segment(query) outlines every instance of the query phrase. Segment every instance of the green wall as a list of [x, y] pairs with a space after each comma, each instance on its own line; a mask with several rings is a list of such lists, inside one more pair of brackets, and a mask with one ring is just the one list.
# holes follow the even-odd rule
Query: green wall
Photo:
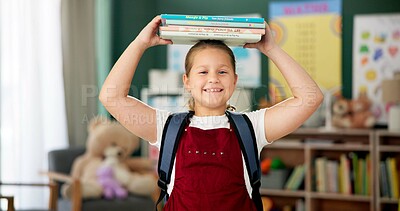
[[[156, 0], [113, 0], [112, 11], [113, 11], [112, 30], [112, 60], [114, 64], [123, 52], [130, 42], [132, 42], [139, 33], [143, 27], [145, 27], [148, 22], [152, 20], [156, 13]], [[141, 60], [132, 83], [136, 85], [131, 86], [130, 94], [136, 97], [139, 97], [141, 88], [147, 86], [148, 82], [148, 75], [147, 73], [149, 69], [156, 67], [155, 65], [158, 64], [156, 53], [157, 48], [153, 48], [146, 51]]]
[[[115, 62], [122, 52], [141, 30], [155, 15], [163, 13], [198, 14], [219, 15], [227, 15], [253, 13], [260, 13], [264, 18], [268, 17], [268, 0], [257, 1], [253, 0], [203, 0], [199, 1], [181, 0], [114, 0], [113, 13], [113, 61]], [[362, 0], [342, 0], [343, 28], [342, 77], [343, 89], [344, 96], [350, 98], [352, 91], [352, 44], [353, 18], [355, 14], [387, 13], [400, 12], [400, 0]], [[137, 86], [133, 88], [131, 94], [137, 96], [137, 89], [147, 85], [148, 81], [148, 76], [147, 71], [151, 68], [166, 68], [166, 47], [157, 47], [148, 50], [139, 65], [138, 70], [133, 82]], [[263, 86], [267, 85], [268, 77], [268, 62], [266, 58], [262, 58], [262, 82]], [[266, 89], [262, 89], [256, 91], [256, 97], [264, 93]]]

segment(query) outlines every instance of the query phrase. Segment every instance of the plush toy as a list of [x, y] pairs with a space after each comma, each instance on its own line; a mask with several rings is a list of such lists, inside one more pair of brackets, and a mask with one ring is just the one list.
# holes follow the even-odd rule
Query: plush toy
[[372, 127], [375, 123], [375, 118], [373, 114], [370, 110], [371, 106], [371, 101], [367, 98], [366, 94], [360, 94], [358, 98], [351, 101], [352, 117], [352, 121], [351, 128], [368, 128]]
[[342, 97], [340, 97], [333, 103], [332, 110], [332, 125], [336, 127], [343, 128], [349, 128], [351, 125], [351, 118], [350, 113], [351, 109], [350, 106], [350, 102], [346, 99]]
[[121, 157], [123, 149], [114, 144], [106, 148], [104, 154], [105, 158], [101, 167], [97, 170], [97, 174], [98, 180], [103, 189], [103, 196], [107, 199], [111, 199], [115, 198], [122, 199], [127, 198], [128, 192], [116, 178], [115, 176], [118, 171], [123, 171], [126, 169], [120, 167]]
[[[123, 187], [131, 193], [139, 195], [152, 196], [157, 189], [157, 180], [154, 174], [154, 165], [149, 159], [133, 158], [130, 155], [139, 147], [140, 141], [138, 137], [134, 135], [117, 122], [108, 120], [104, 117], [96, 117], [90, 121], [88, 128], [89, 135], [87, 140], [85, 153], [74, 161], [72, 168], [72, 177], [79, 179], [81, 184], [82, 198], [99, 198], [103, 195], [104, 189], [104, 184], [98, 180], [97, 172], [104, 164], [104, 154], [106, 149], [113, 146], [119, 148], [118, 159], [118, 168], [113, 168], [113, 175], [115, 180]], [[62, 188], [63, 197], [70, 198], [71, 186], [66, 183]]]
[[348, 100], [344, 98], [340, 97], [334, 102], [332, 109], [332, 125], [341, 128], [368, 128], [372, 127], [375, 123], [375, 119], [374, 115], [370, 111], [371, 103], [365, 94], [360, 94], [358, 98], [353, 100]]

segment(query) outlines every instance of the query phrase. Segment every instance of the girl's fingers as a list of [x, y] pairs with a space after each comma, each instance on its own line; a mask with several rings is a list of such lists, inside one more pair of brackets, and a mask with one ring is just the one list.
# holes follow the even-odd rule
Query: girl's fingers
[[154, 31], [157, 31], [159, 26], [161, 23], [161, 17], [159, 16], [157, 16], [153, 18], [152, 21], [150, 21], [146, 27], [146, 28], [149, 27]]
[[173, 42], [171, 40], [165, 39], [160, 38], [159, 43], [161, 45], [173, 44]]
[[161, 17], [159, 15], [155, 16], [152, 20], [151, 23], [160, 23], [161, 21]]
[[158, 15], [154, 17], [153, 20], [161, 19], [160, 15]]
[[257, 46], [253, 43], [247, 43], [242, 47], [245, 48], [254, 48]]

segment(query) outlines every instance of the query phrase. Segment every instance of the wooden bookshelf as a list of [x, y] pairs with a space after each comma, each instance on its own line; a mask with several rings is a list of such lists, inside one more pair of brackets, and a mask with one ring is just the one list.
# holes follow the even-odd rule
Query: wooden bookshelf
[[[286, 166], [286, 168], [292, 169], [298, 165], [304, 164], [306, 159], [304, 151], [306, 146], [302, 141], [294, 140], [295, 141], [289, 140], [286, 141], [276, 142], [267, 146], [261, 153], [261, 160], [268, 158], [274, 158], [279, 157]], [[305, 185], [301, 185], [303, 186], [298, 190], [294, 191], [282, 189], [269, 189], [261, 188], [260, 192], [262, 196], [268, 196], [273, 202], [275, 208], [279, 208], [279, 210], [283, 210], [283, 206], [288, 206], [295, 207], [297, 200], [301, 200], [305, 201], [307, 191], [304, 189]], [[290, 154], [290, 156], [281, 156], [286, 154]]]
[[[397, 211], [399, 204], [399, 197], [396, 198], [390, 195], [388, 196], [383, 196], [381, 189], [381, 182], [382, 178], [381, 176], [382, 170], [380, 167], [380, 161], [385, 161], [388, 157], [396, 160], [397, 164], [396, 169], [398, 177], [397, 180], [400, 180], [399, 176], [400, 150], [400, 132], [391, 132], [384, 130], [377, 130], [375, 134], [375, 146], [376, 152], [375, 156], [376, 168], [375, 173], [376, 183], [375, 181], [376, 209], [374, 210], [381, 211]], [[395, 186], [393, 184], [389, 184], [392, 188], [396, 188], [399, 192], [400, 190], [399, 185]]]
[[[375, 202], [374, 198], [375, 188], [374, 183], [376, 175], [372, 173], [374, 168], [374, 144], [375, 134], [373, 130], [356, 130], [336, 129], [332, 130], [316, 129], [308, 129], [302, 128], [298, 130], [272, 144], [265, 147], [261, 153], [261, 159], [268, 158], [279, 157], [289, 169], [297, 165], [302, 164], [306, 166], [305, 178], [301, 189], [296, 191], [260, 189], [262, 195], [271, 198], [276, 208], [281, 209], [285, 206], [292, 206], [294, 211], [294, 205], [297, 199], [303, 199], [305, 203], [305, 210], [312, 211], [334, 211], [343, 210], [356, 211], [375, 210]], [[338, 192], [321, 191], [317, 190], [316, 183], [316, 172], [315, 159], [323, 156], [327, 160], [336, 161], [340, 160], [341, 155], [347, 155], [350, 153], [356, 154], [363, 158], [369, 154], [370, 162], [370, 172], [368, 180], [366, 176], [364, 187], [365, 192], [356, 194], [355, 195], [353, 186], [351, 195]], [[289, 142], [286, 145], [285, 141]]]

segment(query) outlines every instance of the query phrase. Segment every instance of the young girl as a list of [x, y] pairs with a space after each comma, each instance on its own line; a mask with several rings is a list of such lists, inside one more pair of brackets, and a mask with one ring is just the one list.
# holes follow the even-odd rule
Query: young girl
[[[235, 70], [235, 59], [231, 50], [223, 43], [219, 41], [200, 41], [190, 49], [186, 57], [185, 66], [186, 71], [183, 77], [183, 83], [186, 90], [191, 93], [192, 99], [189, 107], [195, 112], [181, 138], [168, 190], [170, 196], [164, 208], [166, 210], [256, 210], [255, 204], [251, 199], [251, 187], [239, 145], [235, 134], [230, 128], [230, 124], [226, 115], [227, 103], [234, 91], [238, 80]], [[102, 88], [100, 95], [100, 100], [110, 113], [127, 128], [133, 133], [148, 141], [159, 148], [165, 122], [171, 112], [155, 109], [132, 97], [128, 96], [128, 91], [138, 63], [145, 50], [153, 46], [160, 45], [172, 44], [171, 40], [165, 40], [158, 37], [157, 32], [161, 19], [158, 15], [146, 26], [128, 47], [113, 67]], [[274, 41], [268, 25], [265, 34], [258, 43], [246, 44], [244, 48], [255, 48], [268, 57], [279, 69], [291, 88], [293, 97], [282, 102], [270, 108], [245, 113], [249, 118], [254, 128], [259, 152], [266, 145], [290, 133], [299, 127], [317, 108], [323, 100], [323, 96], [319, 88], [302, 67], [281, 49]]]

